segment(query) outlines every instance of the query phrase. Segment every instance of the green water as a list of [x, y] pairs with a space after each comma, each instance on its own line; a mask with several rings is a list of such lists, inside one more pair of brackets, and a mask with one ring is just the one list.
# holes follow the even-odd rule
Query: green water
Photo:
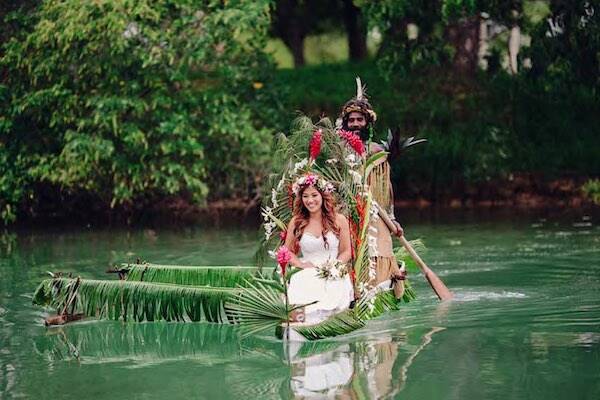
[[414, 272], [411, 276], [419, 298], [404, 309], [369, 323], [367, 328], [337, 340], [283, 349], [282, 343], [265, 336], [241, 341], [234, 327], [199, 324], [156, 323], [128, 323], [90, 320], [47, 330], [42, 323], [47, 311], [31, 305], [31, 292], [48, 269], [102, 278], [110, 263], [134, 260], [138, 256], [154, 262], [200, 265], [249, 264], [259, 232], [247, 230], [197, 228], [182, 230], [49, 230], [0, 234], [0, 398], [129, 399], [239, 399], [301, 397], [439, 399], [600, 399], [600, 230], [596, 218], [583, 216], [539, 219], [508, 216], [502, 221], [455, 219], [452, 223], [414, 221], [407, 230], [407, 236], [423, 238], [429, 249], [424, 258], [456, 294], [456, 300], [440, 305], [422, 277]]

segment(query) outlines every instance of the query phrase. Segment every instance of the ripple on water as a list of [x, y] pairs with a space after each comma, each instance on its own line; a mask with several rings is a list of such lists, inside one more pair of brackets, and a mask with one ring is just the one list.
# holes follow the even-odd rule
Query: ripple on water
[[517, 299], [529, 297], [523, 293], [507, 291], [497, 292], [484, 291], [482, 292], [454, 292], [454, 296], [453, 301], [464, 302], [486, 300]]

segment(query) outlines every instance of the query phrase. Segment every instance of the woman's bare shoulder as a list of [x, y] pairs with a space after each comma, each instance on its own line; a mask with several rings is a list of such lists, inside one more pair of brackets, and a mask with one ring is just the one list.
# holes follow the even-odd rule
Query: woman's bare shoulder
[[336, 222], [340, 228], [348, 226], [348, 220], [346, 216], [340, 213], [338, 213], [336, 217]]

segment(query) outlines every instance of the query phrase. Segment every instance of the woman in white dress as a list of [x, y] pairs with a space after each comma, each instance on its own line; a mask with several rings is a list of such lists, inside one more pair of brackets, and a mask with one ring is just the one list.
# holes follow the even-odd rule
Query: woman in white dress
[[291, 276], [288, 292], [289, 303], [295, 305], [314, 303], [304, 308], [304, 322], [308, 324], [317, 323], [336, 313], [347, 309], [354, 298], [353, 287], [349, 274], [337, 279], [324, 279], [319, 276], [316, 267], [330, 260], [338, 260], [346, 264], [351, 258], [351, 248], [349, 226], [347, 218], [336, 212], [332, 194], [333, 186], [312, 173], [299, 178], [293, 188], [296, 195], [293, 217], [288, 226], [285, 244], [293, 253], [290, 264], [303, 270]]

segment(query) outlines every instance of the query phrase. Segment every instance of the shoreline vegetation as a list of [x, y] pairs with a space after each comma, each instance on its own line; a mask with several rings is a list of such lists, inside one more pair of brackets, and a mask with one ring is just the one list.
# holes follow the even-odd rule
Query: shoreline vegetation
[[[599, 212], [600, 207], [580, 189], [585, 178], [565, 178], [543, 181], [526, 174], [506, 181], [495, 181], [469, 187], [462, 193], [448, 193], [441, 199], [435, 200], [422, 196], [407, 197], [401, 194], [396, 195], [395, 207], [397, 211], [453, 212], [480, 211], [503, 212], [512, 211], [530, 214], [547, 211]], [[34, 218], [24, 218], [14, 223], [15, 227], [35, 226], [40, 222], [48, 222], [60, 225], [83, 226], [90, 224], [100, 226], [145, 226], [149, 225], [168, 226], [181, 224], [185, 226], [201, 223], [209, 223], [215, 227], [228, 226], [233, 223], [248, 227], [258, 226], [260, 219], [260, 202], [251, 199], [234, 198], [211, 200], [201, 206], [181, 197], [168, 197], [151, 206], [138, 210], [115, 209], [109, 212], [99, 209], [79, 215], [74, 220], [73, 213], [61, 214], [59, 210], [49, 211]]]
[[[265, 1], [207, 6], [143, 0], [137, 8], [124, 10], [120, 2], [18, 2], [0, 13], [5, 23], [0, 30], [0, 226], [54, 220], [104, 220], [129, 224], [157, 213], [178, 217], [199, 214], [250, 213], [257, 210], [271, 169], [272, 146], [277, 132], [289, 132], [295, 116], [306, 115], [315, 122], [324, 115], [335, 121], [342, 104], [355, 94], [354, 79], [360, 75], [378, 115], [375, 141], [386, 140], [390, 128], [392, 176], [398, 207], [485, 207], [596, 207], [600, 202], [600, 74], [597, 52], [600, 47], [598, 14], [575, 5], [567, 7], [544, 1], [525, 2], [514, 11], [488, 4], [482, 11], [472, 2], [443, 2], [426, 10], [412, 2], [357, 3], [370, 32], [381, 37], [376, 47], [370, 42], [363, 59], [342, 58], [345, 33], [313, 31], [327, 40], [306, 42], [306, 46], [337, 49], [336, 55], [314, 65], [316, 50], [307, 48], [307, 65], [280, 69], [282, 45], [274, 49], [272, 3]], [[524, 42], [507, 66], [508, 26], [519, 27]], [[484, 26], [490, 34], [485, 57], [464, 41]], [[404, 155], [397, 143], [408, 137], [426, 138], [428, 143]]]

